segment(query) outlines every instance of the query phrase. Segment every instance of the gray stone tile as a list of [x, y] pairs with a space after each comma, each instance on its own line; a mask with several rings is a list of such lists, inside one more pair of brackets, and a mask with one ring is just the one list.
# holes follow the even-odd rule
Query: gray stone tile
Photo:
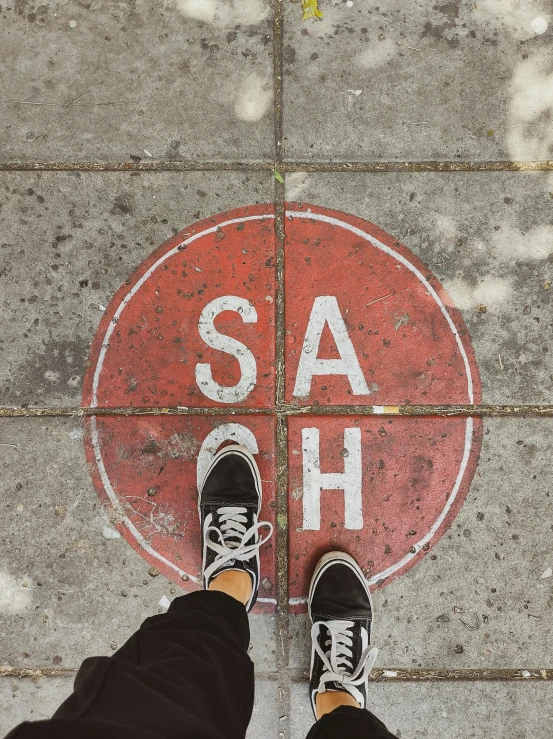
[[[182, 593], [181, 589], [162, 575], [152, 577], [149, 573], [150, 565], [122, 538], [105, 540], [102, 529], [110, 523], [93, 487], [84, 454], [80, 421], [63, 419], [5, 419], [0, 421], [0, 441], [14, 446], [0, 446], [0, 489], [5, 508], [1, 530], [2, 552], [0, 559], [0, 651], [3, 663], [15, 668], [59, 666], [77, 668], [85, 657], [101, 654], [109, 655], [129, 638], [145, 618], [160, 611], [159, 601], [164, 596], [170, 600]], [[275, 616], [251, 615], [252, 658], [260, 673], [276, 669]]]
[[398, 0], [384, 0], [377, 5], [356, 1], [329, 0], [320, 4], [324, 14], [322, 21], [301, 22], [301, 7], [286, 4], [284, 86], [284, 145], [286, 158], [323, 160], [484, 159], [549, 159], [553, 141], [548, 121], [552, 106], [546, 93], [553, 60], [549, 33], [542, 33], [553, 20], [551, 2], [506, 4], [489, 0], [475, 4], [458, 2], [439, 3], [429, 0], [408, 4]]
[[188, 0], [167, 0], [151, 4], [144, 0], [107, 6], [87, 5], [71, 0], [60, 5], [44, 4], [36, 7], [20, 2], [3, 5], [0, 45], [4, 72], [2, 90], [3, 122], [0, 147], [4, 161], [130, 161], [130, 157], [162, 161], [241, 158], [256, 159], [273, 156], [272, 89], [272, 21], [270, 0], [251, 0], [247, 3], [199, 2]]
[[[461, 312], [469, 330], [481, 376], [484, 403], [550, 403], [553, 397], [553, 377], [550, 360], [552, 329], [551, 310], [553, 291], [553, 228], [551, 224], [551, 181], [547, 173], [355, 174], [320, 174], [292, 173], [286, 177], [287, 199], [323, 206], [362, 217], [383, 229], [410, 249], [441, 282]], [[486, 313], [478, 312], [481, 304], [486, 305]]]
[[[550, 626], [553, 603], [553, 578], [541, 577], [553, 566], [551, 514], [551, 492], [553, 480], [549, 458], [553, 432], [550, 420], [487, 419], [485, 424], [480, 463], [467, 498], [451, 528], [423, 559], [408, 572], [374, 592], [375, 623], [374, 644], [380, 648], [377, 667], [472, 668], [552, 668]], [[290, 625], [290, 660], [293, 667], [308, 671], [310, 658], [310, 634], [307, 615], [292, 615]]]
[[252, 717], [247, 734], [248, 739], [258, 739], [261, 737], [277, 737], [279, 734], [279, 710], [278, 706], [279, 696], [279, 690], [277, 681], [264, 679], [264, 680], [257, 679], [255, 687], [255, 699]]
[[[272, 184], [268, 175], [203, 174], [130, 176], [126, 174], [94, 175], [60, 174], [4, 174], [2, 213], [4, 228], [0, 249], [3, 259], [0, 275], [1, 334], [0, 345], [0, 403], [5, 404], [78, 404], [88, 348], [102, 314], [97, 306], [106, 305], [124, 279], [156, 246], [173, 233], [197, 219], [243, 204], [270, 200]], [[483, 401], [490, 403], [549, 403], [553, 395], [553, 382], [548, 360], [551, 334], [550, 308], [552, 289], [543, 289], [552, 279], [550, 207], [548, 175], [537, 173], [454, 174], [310, 175], [304, 173], [287, 175], [287, 196], [364, 216], [398, 238], [422, 260], [442, 282], [462, 312], [472, 338], [483, 383]], [[488, 312], [478, 313], [478, 306], [484, 302]], [[86, 289], [78, 286], [83, 279], [89, 280]]]
[[73, 686], [73, 678], [40, 678], [36, 680], [27, 678], [23, 679], [4, 677], [0, 679], [0, 735], [5, 735], [23, 721], [35, 721], [49, 719], [62, 702], [71, 694]]
[[[9, 731], [23, 721], [33, 721], [50, 718], [59, 705], [72, 692], [73, 678], [41, 678], [37, 680], [10, 678], [0, 678], [0, 735], [4, 736]], [[278, 684], [271, 680], [258, 680], [256, 684], [256, 695], [253, 714], [247, 737], [277, 736], [279, 719], [278, 714]]]
[[[398, 684], [376, 683], [370, 685], [370, 710], [381, 719], [395, 736], [410, 739], [419, 737], [427, 739], [441, 739], [445, 736], [466, 737], [481, 739], [491, 736], [501, 739], [516, 739], [527, 736], [536, 739], [547, 739], [550, 735], [550, 729], [553, 712], [551, 707], [552, 687], [547, 683], [412, 683]], [[292, 685], [291, 696], [292, 714], [291, 739], [301, 739], [306, 735], [313, 722], [313, 717], [306, 682]]]
[[106, 306], [117, 289], [146, 257], [168, 238], [196, 221], [236, 207], [272, 200], [272, 177], [268, 174], [217, 173], [174, 174], [83, 174], [79, 173], [21, 174], [4, 174], [0, 175], [0, 211], [3, 227], [0, 243], [0, 405], [19, 405], [23, 403], [63, 405], [80, 403], [82, 381], [90, 343]]

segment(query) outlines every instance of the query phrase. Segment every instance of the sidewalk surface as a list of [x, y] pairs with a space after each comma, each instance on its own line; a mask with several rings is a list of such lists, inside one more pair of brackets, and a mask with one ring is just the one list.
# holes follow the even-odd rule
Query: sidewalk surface
[[70, 691], [76, 670], [85, 656], [113, 653], [149, 615], [162, 612], [173, 598], [196, 587], [200, 555], [195, 507], [196, 469], [226, 437], [257, 448], [264, 485], [264, 517], [275, 524], [275, 537], [263, 555], [261, 601], [252, 617], [252, 654], [258, 675], [256, 705], [249, 736], [302, 739], [312, 722], [307, 689], [311, 630], [305, 610], [306, 577], [317, 555], [339, 545], [355, 554], [372, 585], [379, 659], [371, 685], [371, 706], [398, 737], [550, 738], [553, 715], [551, 624], [553, 612], [553, 423], [553, 127], [553, 3], [549, 0], [318, 1], [324, 18], [303, 20], [301, 3], [263, 0], [185, 0], [33, 3], [16, 0], [0, 7], [1, 110], [0, 157], [0, 484], [3, 506], [0, 564], [0, 735], [22, 720], [48, 717]]

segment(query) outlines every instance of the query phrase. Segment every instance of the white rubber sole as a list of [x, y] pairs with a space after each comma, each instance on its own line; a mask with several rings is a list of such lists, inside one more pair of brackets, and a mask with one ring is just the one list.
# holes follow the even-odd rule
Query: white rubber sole
[[371, 632], [374, 625], [374, 612], [372, 598], [368, 584], [365, 576], [355, 559], [345, 552], [339, 551], [333, 551], [327, 553], [321, 557], [316, 566], [311, 580], [308, 599], [308, 611], [310, 619], [312, 622], [311, 607], [312, 593], [319, 579], [326, 569], [337, 562], [350, 567], [358, 576], [364, 587], [370, 602], [372, 615], [371, 620]]

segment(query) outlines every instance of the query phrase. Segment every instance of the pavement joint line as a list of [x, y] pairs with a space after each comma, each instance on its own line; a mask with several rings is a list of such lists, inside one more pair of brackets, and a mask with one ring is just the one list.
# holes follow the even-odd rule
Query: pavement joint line
[[[458, 172], [553, 172], [553, 160], [484, 160], [480, 161], [434, 160], [332, 162], [328, 161], [283, 161], [282, 156], [282, 108], [275, 109], [275, 120], [279, 118], [281, 124], [275, 127], [275, 161], [262, 160], [254, 161], [222, 161], [202, 162], [198, 161], [118, 162], [0, 162], [0, 172], [64, 171], [97, 172], [146, 172], [157, 173], [178, 172], [273, 171], [277, 168], [281, 174], [294, 172], [349, 173], [392, 173], [433, 172], [437, 173]], [[278, 93], [282, 95], [282, 73]], [[275, 0], [275, 4], [279, 5], [281, 0]], [[277, 88], [275, 75], [275, 94]]]
[[[284, 276], [285, 242], [285, 181], [279, 170], [283, 152], [283, 98], [282, 94], [283, 78], [283, 0], [273, 0], [273, 71], [274, 93], [273, 109], [274, 149], [275, 162], [273, 168], [275, 221], [276, 281], [275, 329], [276, 337], [276, 405], [280, 407], [284, 403], [285, 383], [285, 299]], [[279, 734], [279, 739], [284, 739], [290, 735], [290, 700], [289, 681], [285, 672], [289, 658], [288, 569], [288, 486], [287, 427], [286, 418], [278, 413], [276, 432], [276, 529], [275, 534], [276, 546], [277, 606], [277, 650]]]
[[[553, 681], [553, 669], [540, 668], [536, 669], [501, 668], [495, 669], [482, 668], [440, 669], [410, 668], [380, 668], [373, 670], [368, 679], [372, 682], [385, 682], [389, 683], [408, 682], [482, 682], [486, 681], [501, 682]], [[293, 682], [303, 682], [309, 679], [309, 672], [296, 669], [289, 674], [289, 679]]]
[[[27, 678], [36, 679], [44, 677], [65, 678], [74, 678], [79, 669], [78, 667], [62, 668], [42, 668], [44, 667], [25, 668], [0, 667], [0, 677], [24, 679]], [[278, 678], [278, 672], [274, 671], [255, 671], [256, 680], [276, 681]]]
[[[452, 669], [398, 668], [388, 667], [373, 670], [369, 678], [371, 682], [387, 682], [391, 683], [406, 682], [482, 682], [487, 681], [494, 682], [524, 682], [547, 681], [553, 680], [553, 669], [539, 668], [470, 668]], [[78, 671], [78, 667], [66, 668], [46, 668], [42, 667], [26, 668], [0, 667], [0, 677], [24, 679], [55, 678], [73, 678]], [[306, 682], [309, 677], [308, 671], [295, 668], [272, 671], [262, 671], [254, 673], [257, 680], [280, 681], [281, 677], [294, 682]]]
[[0, 407], [0, 418], [41, 417], [135, 416], [216, 415], [275, 415], [280, 418], [308, 415], [326, 416], [331, 415], [353, 415], [389, 417], [419, 417], [434, 416], [457, 417], [553, 417], [553, 405], [410, 405], [388, 406], [353, 405], [331, 405], [293, 406], [284, 404], [267, 407], [132, 407], [87, 407], [77, 406], [55, 407], [34, 407], [12, 406]]
[[274, 93], [273, 107], [274, 125], [275, 155], [276, 162], [280, 163], [282, 159], [283, 148], [282, 143], [283, 135], [283, 97], [282, 93], [283, 85], [283, 0], [273, 0], [273, 71]]

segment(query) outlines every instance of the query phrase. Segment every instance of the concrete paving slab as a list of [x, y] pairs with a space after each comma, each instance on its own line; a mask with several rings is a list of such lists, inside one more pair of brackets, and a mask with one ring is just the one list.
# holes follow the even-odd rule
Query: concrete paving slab
[[50, 718], [62, 702], [71, 694], [73, 687], [73, 678], [60, 678], [50, 677], [35, 679], [2, 678], [0, 685], [0, 733], [2, 737], [23, 721], [37, 721]]
[[488, 160], [502, 159], [529, 160], [550, 158], [553, 139], [548, 121], [551, 109], [547, 94], [553, 58], [548, 28], [553, 19], [551, 0], [536, 2], [496, 2], [491, 0], [475, 3], [422, 1], [411, 5], [398, 0], [384, 0], [378, 4], [329, 0], [320, 4], [324, 18], [302, 23], [299, 5], [285, 5], [284, 70], [284, 157], [302, 160]]
[[288, 419], [289, 455], [289, 601], [293, 611], [305, 610], [311, 575], [319, 559], [330, 550], [347, 551], [358, 563], [370, 584], [379, 586], [403, 575], [429, 554], [454, 522], [468, 492], [477, 467], [482, 435], [481, 420], [460, 418], [394, 418], [347, 416], [324, 417], [303, 415]]
[[[377, 666], [381, 668], [404, 667], [447, 669], [466, 668], [550, 668], [552, 664], [550, 644], [550, 624], [553, 605], [551, 495], [553, 482], [549, 451], [552, 442], [553, 428], [547, 419], [486, 419], [484, 423], [483, 443], [479, 466], [466, 501], [447, 533], [416, 566], [390, 583], [376, 589], [373, 594], [375, 613], [374, 643], [381, 649]], [[290, 615], [290, 663], [295, 668], [308, 671], [310, 659], [310, 629], [307, 616]]]
[[287, 210], [285, 267], [286, 277], [286, 397], [289, 402], [311, 406], [369, 404], [375, 407], [409, 404], [434, 404], [479, 403], [481, 394], [476, 364], [462, 319], [430, 270], [394, 238], [366, 220], [311, 204]]
[[[549, 359], [551, 335], [551, 304], [553, 293], [553, 258], [551, 214], [551, 180], [547, 173], [512, 173], [336, 174], [294, 173], [286, 177], [287, 201], [301, 201], [304, 212], [310, 203], [361, 217], [375, 224], [408, 248], [440, 281], [461, 313], [468, 328], [481, 377], [483, 403], [549, 403], [553, 397], [553, 377]], [[356, 271], [354, 284], [361, 292], [374, 276], [367, 271], [367, 280], [360, 279], [364, 272]], [[356, 341], [358, 327], [375, 329], [363, 320], [351, 326], [352, 341]], [[317, 279], [306, 268], [307, 287]], [[372, 358], [367, 358], [367, 368], [373, 367]], [[396, 398], [374, 402], [394, 403]], [[375, 299], [386, 295], [389, 291], [383, 290]], [[374, 341], [374, 337], [365, 337], [365, 342]], [[380, 302], [367, 310], [379, 308]], [[327, 398], [316, 396], [323, 403]]]
[[186, 0], [167, 0], [152, 4], [143, 0], [102, 7], [71, 0], [62, 4], [7, 3], [0, 12], [4, 72], [2, 92], [3, 122], [0, 147], [5, 161], [151, 161], [260, 159], [273, 157], [272, 82], [272, 21], [270, 0], [253, 0], [247, 3], [193, 2]]
[[[553, 689], [549, 683], [534, 684], [514, 683], [447, 683], [371, 684], [369, 692], [370, 710], [382, 720], [397, 738], [412, 739], [419, 737], [427, 739], [441, 739], [445, 736], [466, 737], [473, 739], [484, 739], [490, 735], [500, 739], [516, 739], [528, 735], [536, 739], [547, 739], [550, 735], [551, 720], [553, 716], [551, 705]], [[308, 732], [313, 722], [313, 714], [309, 703], [307, 682], [292, 684], [291, 694], [292, 718], [291, 739], [302, 739]]]
[[[145, 618], [159, 612], [162, 597], [171, 600], [184, 592], [182, 588], [160, 574], [120, 537], [114, 538], [117, 534], [93, 487], [84, 453], [81, 420], [59, 419], [3, 419], [0, 426], [0, 448], [1, 492], [5, 505], [2, 529], [2, 554], [0, 558], [0, 651], [3, 663], [15, 668], [42, 667], [77, 667], [85, 657], [97, 654], [110, 654], [134, 632]], [[253, 655], [257, 671], [266, 672], [276, 669], [275, 617], [270, 615], [251, 615]]]
[[[131, 272], [160, 243], [187, 224], [240, 204], [270, 201], [272, 184], [268, 175], [219, 174], [153, 175], [55, 173], [51, 174], [5, 174], [2, 215], [5, 228], [2, 243], [2, 321], [0, 393], [1, 404], [78, 404], [88, 347], [109, 300]], [[482, 378], [484, 403], [549, 403], [553, 395], [553, 381], [548, 362], [552, 268], [549, 182], [546, 173], [443, 174], [319, 175], [298, 173], [287, 176], [287, 197], [330, 206], [369, 219], [403, 242], [441, 280], [459, 308], [468, 327]]]
[[259, 534], [269, 539], [260, 552], [261, 584], [256, 610], [273, 614], [276, 609], [276, 542], [270, 535], [270, 527], [276, 528], [275, 444], [276, 430], [275, 419], [267, 416], [203, 416], [192, 415], [170, 417], [92, 417], [84, 420], [84, 442], [88, 467], [98, 494], [114, 527], [152, 567], [166, 575], [178, 589], [195, 590], [201, 584], [202, 540], [198, 515], [198, 489], [202, 484], [216, 450], [226, 441], [243, 444], [256, 456], [263, 485], [263, 495], [259, 518], [264, 525]]
[[[3, 227], [0, 243], [0, 405], [32, 403], [61, 406], [80, 403], [83, 377], [90, 344], [109, 301], [132, 272], [164, 241], [194, 222], [240, 206], [271, 201], [273, 191], [271, 174], [222, 173], [158, 174], [4, 173], [0, 178], [0, 211]], [[274, 266], [262, 268], [274, 278]], [[270, 307], [263, 292], [263, 305]]]
[[[61, 703], [72, 691], [73, 680], [69, 678], [55, 678], [49, 677], [36, 680], [4, 678], [0, 678], [0, 735], [4, 735], [21, 722], [27, 720], [39, 720], [49, 718]], [[276, 736], [278, 729], [278, 685], [275, 681], [258, 679], [256, 683], [256, 694], [253, 713], [247, 737]]]

